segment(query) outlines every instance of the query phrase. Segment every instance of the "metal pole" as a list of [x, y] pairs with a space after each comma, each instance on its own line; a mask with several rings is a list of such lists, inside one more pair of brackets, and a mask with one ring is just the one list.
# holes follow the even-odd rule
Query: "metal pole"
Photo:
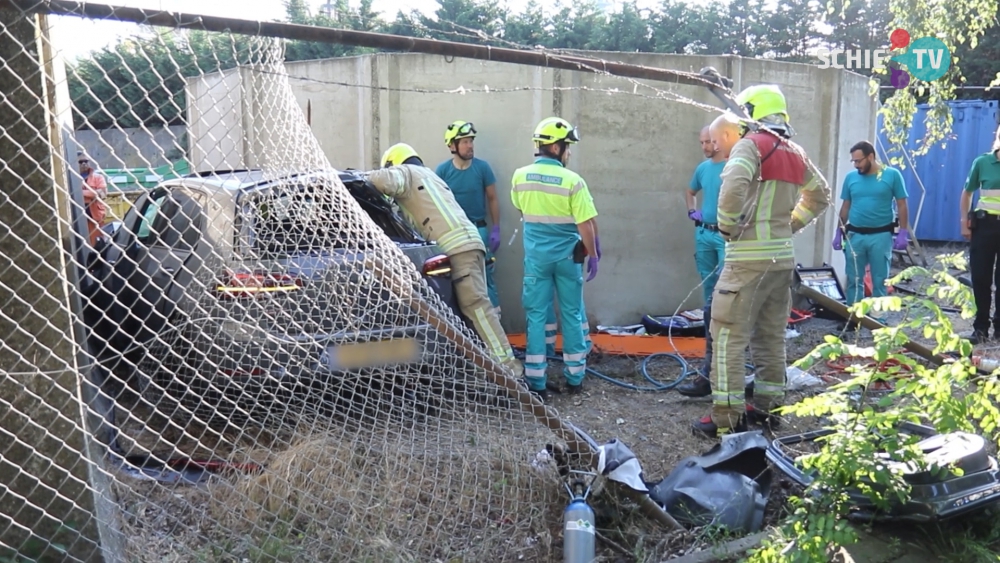
[[160, 11], [147, 11], [143, 9], [69, 0], [0, 0], [0, 6], [16, 9], [26, 13], [43, 13], [122, 21], [155, 26], [284, 38], [289, 39], [439, 55], [614, 75], [624, 77], [705, 87], [715, 90], [720, 86], [718, 82], [694, 73], [575, 56], [418, 38], [387, 34], [277, 22], [268, 22]]
[[[814, 289], [803, 284], [797, 284], [794, 288], [796, 292], [849, 321], [853, 320], [869, 330], [875, 330], [887, 327], [867, 316], [859, 318], [853, 315], [845, 305]], [[907, 350], [916, 354], [935, 365], [939, 366], [949, 362], [948, 358], [934, 353], [932, 350], [916, 342], [909, 341], [902, 345]]]

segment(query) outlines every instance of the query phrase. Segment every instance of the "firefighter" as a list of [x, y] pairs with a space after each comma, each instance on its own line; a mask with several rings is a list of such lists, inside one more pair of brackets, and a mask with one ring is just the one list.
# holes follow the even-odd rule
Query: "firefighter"
[[[991, 303], [996, 300], [996, 307], [992, 315], [993, 339], [1000, 339], [1000, 129], [998, 129], [991, 151], [977, 157], [971, 167], [960, 199], [961, 221], [961, 232], [964, 238], [970, 241], [970, 255], [969, 264], [976, 310], [970, 342], [975, 345], [986, 343], [989, 338]], [[976, 190], [980, 190], [978, 203], [975, 210], [971, 210], [972, 198]], [[998, 287], [994, 297], [993, 285]]]
[[451, 273], [459, 306], [463, 313], [471, 322], [487, 347], [497, 360], [512, 370], [517, 378], [523, 375], [523, 367], [515, 357], [495, 310], [489, 299], [485, 278], [485, 263], [486, 249], [478, 231], [465, 214], [445, 182], [425, 166], [415, 150], [407, 144], [399, 143], [391, 147], [383, 154], [381, 162], [382, 169], [370, 172], [366, 175], [377, 190], [395, 200], [406, 217], [425, 239], [435, 241], [450, 258]]
[[587, 281], [594, 279], [598, 271], [595, 232], [596, 209], [586, 183], [582, 177], [566, 168], [571, 152], [568, 146], [579, 141], [577, 131], [565, 120], [554, 116], [541, 121], [536, 127], [532, 137], [537, 150], [535, 163], [518, 169], [513, 174], [511, 196], [513, 205], [523, 216], [524, 272], [522, 302], [527, 316], [527, 345], [524, 369], [528, 385], [544, 402], [547, 398], [546, 323], [554, 292], [557, 296], [563, 336], [563, 372], [569, 394], [581, 393], [586, 369], [587, 346], [581, 325], [584, 275], [583, 263], [586, 262]]
[[[693, 423], [693, 431], [713, 438], [723, 433], [746, 431], [749, 422], [774, 427], [777, 421], [770, 411], [783, 402], [786, 365], [784, 336], [791, 305], [791, 284], [795, 261], [791, 237], [829, 207], [831, 198], [827, 181], [798, 145], [789, 140], [792, 134], [784, 96], [776, 85], [760, 85], [747, 88], [737, 96], [737, 101], [760, 126], [759, 130], [746, 133], [733, 147], [723, 172], [717, 212], [720, 232], [726, 241], [725, 262], [712, 298], [713, 371], [715, 380], [712, 413]], [[757, 370], [752, 405], [747, 405], [745, 398], [745, 349], [749, 343]]]

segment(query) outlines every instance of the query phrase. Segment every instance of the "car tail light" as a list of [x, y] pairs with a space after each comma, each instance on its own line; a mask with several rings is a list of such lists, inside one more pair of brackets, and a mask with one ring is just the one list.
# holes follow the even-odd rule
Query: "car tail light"
[[450, 260], [447, 255], [441, 254], [425, 260], [423, 267], [423, 274], [429, 276], [437, 276], [450, 275], [451, 271]]
[[250, 272], [224, 272], [215, 290], [222, 298], [253, 298], [264, 295], [297, 291], [303, 287], [302, 279], [292, 275], [272, 273]]

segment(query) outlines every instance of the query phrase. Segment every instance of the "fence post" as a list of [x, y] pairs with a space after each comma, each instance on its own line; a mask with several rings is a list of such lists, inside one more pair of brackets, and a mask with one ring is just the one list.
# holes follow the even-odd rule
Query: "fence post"
[[52, 72], [45, 17], [0, 8], [0, 84], [5, 89], [0, 95], [0, 154], [4, 160], [0, 170], [0, 226], [0, 253], [7, 263], [0, 272], [0, 445], [0, 559], [98, 562], [119, 560], [120, 536], [112, 532], [118, 516], [108, 493], [108, 476], [92, 458], [84, 419], [78, 351], [70, 305], [71, 294], [67, 252], [71, 233], [60, 127], [57, 120], [56, 85]]

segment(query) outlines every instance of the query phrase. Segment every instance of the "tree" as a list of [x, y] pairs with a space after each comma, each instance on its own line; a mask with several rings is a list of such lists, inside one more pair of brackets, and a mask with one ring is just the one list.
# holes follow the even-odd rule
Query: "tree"
[[650, 52], [654, 50], [654, 46], [649, 21], [642, 13], [633, 0], [622, 5], [620, 10], [611, 14], [604, 25], [600, 26], [595, 35], [595, 45], [599, 50], [630, 52]]
[[421, 14], [416, 17], [419, 25], [428, 30], [432, 38], [456, 42], [475, 43], [501, 38], [505, 13], [496, 2], [485, 0], [437, 0], [440, 5], [433, 18]]
[[180, 33], [169, 30], [159, 30], [149, 37], [132, 37], [93, 53], [90, 57], [67, 65], [67, 82], [72, 103], [75, 128], [103, 129], [115, 127], [163, 126], [183, 123], [186, 106], [184, 78], [229, 69], [256, 57], [248, 37], [235, 35], [232, 40], [197, 30]]
[[540, 46], [546, 41], [548, 34], [545, 28], [546, 21], [541, 5], [535, 0], [530, 0], [523, 12], [515, 14], [509, 13], [505, 14], [503, 38], [505, 42], [530, 47]]
[[[965, 62], [957, 56], [965, 48], [975, 50], [985, 32], [996, 24], [997, 0], [889, 0], [889, 8], [892, 15], [890, 29], [905, 28], [913, 39], [930, 36], [940, 38], [952, 54], [952, 63], [944, 77], [928, 83], [913, 79], [909, 87], [895, 90], [884, 102], [881, 110], [887, 139], [894, 148], [906, 145], [918, 102], [926, 102], [929, 107], [925, 121], [926, 132], [911, 155], [916, 156], [925, 154], [934, 144], [945, 141], [951, 130], [952, 116], [948, 101], [956, 98], [957, 87], [963, 83], [962, 66]], [[906, 167], [901, 155], [892, 158], [894, 165]], [[873, 95], [881, 82], [872, 80]], [[1000, 74], [991, 82], [1000, 86]]]
[[763, 18], [763, 27], [768, 31], [761, 39], [762, 45], [768, 54], [782, 60], [804, 62], [811, 59], [806, 51], [821, 41], [815, 27], [819, 19], [819, 5], [813, 0], [783, 0]]

